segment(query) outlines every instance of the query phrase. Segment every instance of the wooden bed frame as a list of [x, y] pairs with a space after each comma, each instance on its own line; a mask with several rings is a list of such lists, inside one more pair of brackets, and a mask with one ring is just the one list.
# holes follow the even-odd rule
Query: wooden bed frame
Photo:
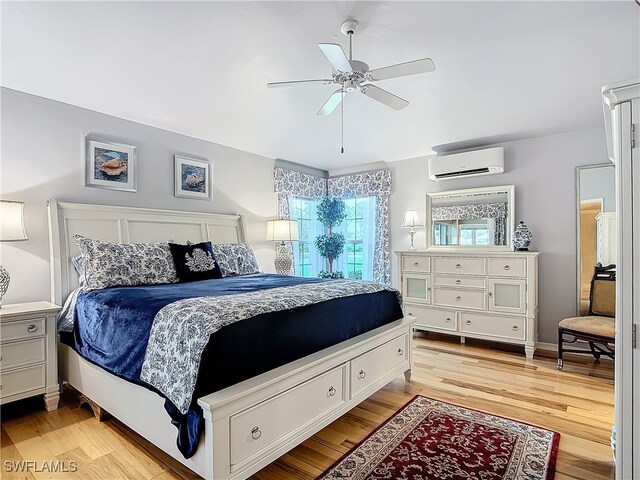
[[[407, 382], [411, 376], [413, 319], [409, 316], [248, 380], [197, 399], [205, 418], [204, 436], [194, 457], [185, 459], [176, 447], [177, 432], [163, 406], [164, 399], [151, 391], [121, 379], [90, 363], [64, 344], [58, 344], [60, 377], [86, 397], [193, 471], [208, 479], [244, 479], [261, 469], [345, 413], [404, 371]], [[49, 200], [50, 247], [52, 278], [52, 301], [60, 306], [78, 283], [70, 258], [78, 252], [72, 236], [79, 233], [91, 238], [122, 243], [172, 241], [181, 243], [207, 241], [221, 243], [246, 241], [244, 223], [241, 216], [97, 205], [65, 203]]]

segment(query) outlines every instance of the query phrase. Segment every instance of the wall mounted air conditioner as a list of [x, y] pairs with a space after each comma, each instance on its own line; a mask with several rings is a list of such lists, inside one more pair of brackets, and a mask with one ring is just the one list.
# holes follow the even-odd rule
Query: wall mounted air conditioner
[[437, 181], [446, 179], [485, 175], [504, 173], [504, 147], [495, 147], [486, 149], [433, 157], [429, 158], [429, 178], [433, 181]]

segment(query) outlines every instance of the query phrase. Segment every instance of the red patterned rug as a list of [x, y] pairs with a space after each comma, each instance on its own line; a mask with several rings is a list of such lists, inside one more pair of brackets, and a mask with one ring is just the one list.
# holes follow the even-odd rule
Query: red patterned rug
[[422, 396], [417, 396], [404, 407], [324, 473], [320, 478], [328, 480], [338, 479], [449, 480], [513, 480], [517, 479], [538, 480], [550, 480], [554, 478], [560, 434], [552, 431], [427, 398]]

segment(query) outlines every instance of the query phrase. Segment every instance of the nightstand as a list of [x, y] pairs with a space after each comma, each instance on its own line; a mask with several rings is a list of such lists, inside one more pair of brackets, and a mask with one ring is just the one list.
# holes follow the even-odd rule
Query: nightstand
[[57, 342], [56, 319], [60, 307], [48, 302], [33, 302], [28, 303], [1, 305], [0, 310], [0, 405], [43, 393], [45, 406], [48, 411], [57, 409], [60, 393], [58, 382], [57, 355], [56, 342]]

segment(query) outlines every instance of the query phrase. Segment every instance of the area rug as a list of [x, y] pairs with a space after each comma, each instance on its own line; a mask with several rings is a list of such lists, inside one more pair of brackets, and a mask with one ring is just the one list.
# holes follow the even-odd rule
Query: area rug
[[397, 413], [326, 471], [320, 478], [328, 480], [338, 479], [449, 480], [550, 480], [554, 478], [560, 434], [552, 431], [420, 396], [416, 396]]

